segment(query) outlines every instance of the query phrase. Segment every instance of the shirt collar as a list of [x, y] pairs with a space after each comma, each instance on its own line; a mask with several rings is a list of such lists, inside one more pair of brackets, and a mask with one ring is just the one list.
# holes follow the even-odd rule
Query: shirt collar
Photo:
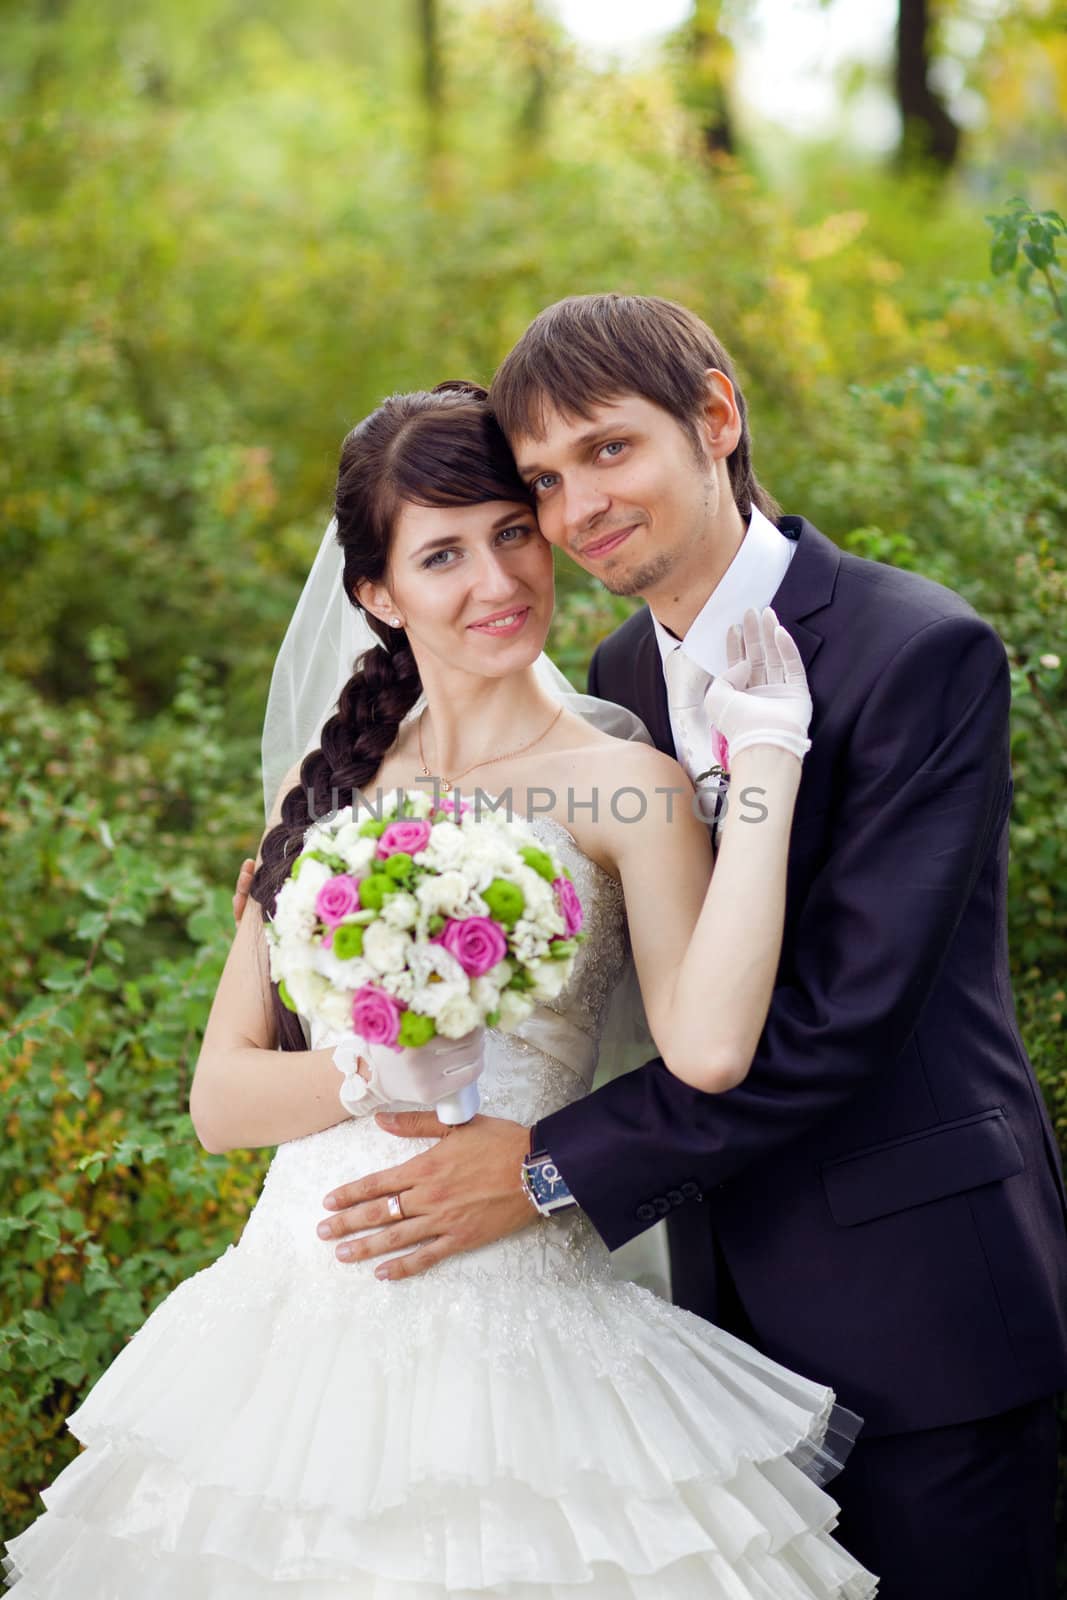
[[761, 610], [770, 604], [784, 577], [796, 548], [796, 543], [785, 536], [766, 516], [753, 506], [747, 530], [733, 560], [689, 628], [681, 642], [652, 614], [653, 626], [662, 661], [681, 643], [690, 657], [712, 675], [723, 673], [727, 667], [726, 636], [731, 624], [739, 622], [749, 607]]

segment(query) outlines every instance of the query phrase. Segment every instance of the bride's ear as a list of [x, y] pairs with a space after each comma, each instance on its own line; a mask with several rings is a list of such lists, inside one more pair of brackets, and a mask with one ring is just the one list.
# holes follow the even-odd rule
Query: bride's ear
[[386, 587], [382, 584], [369, 580], [362, 580], [354, 586], [353, 592], [356, 599], [361, 606], [380, 621], [394, 628], [403, 627], [403, 622]]

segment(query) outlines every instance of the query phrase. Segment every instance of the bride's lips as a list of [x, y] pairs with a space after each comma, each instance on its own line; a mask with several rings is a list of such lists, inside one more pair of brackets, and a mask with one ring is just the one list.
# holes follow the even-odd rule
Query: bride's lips
[[498, 613], [497, 617], [514, 616], [515, 620], [505, 626], [496, 626], [490, 625], [494, 619], [487, 619], [480, 623], [469, 625], [470, 631], [476, 631], [496, 637], [510, 637], [517, 633], [525, 624], [530, 612], [530, 606], [514, 608], [509, 612]]
[[581, 558], [596, 560], [614, 552], [631, 535], [636, 525], [631, 525], [614, 532], [588, 544], [578, 553]]

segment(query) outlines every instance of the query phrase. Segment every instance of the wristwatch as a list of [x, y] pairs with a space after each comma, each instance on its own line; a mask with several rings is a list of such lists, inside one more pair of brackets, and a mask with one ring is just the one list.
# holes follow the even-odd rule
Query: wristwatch
[[528, 1198], [542, 1216], [547, 1216], [558, 1210], [576, 1206], [577, 1202], [549, 1153], [542, 1149], [527, 1155], [521, 1166], [521, 1184]]

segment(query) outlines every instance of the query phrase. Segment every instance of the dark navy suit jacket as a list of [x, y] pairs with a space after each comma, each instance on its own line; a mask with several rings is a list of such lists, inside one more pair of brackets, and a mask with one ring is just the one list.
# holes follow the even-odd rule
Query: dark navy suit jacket
[[[1062, 1174], [1050, 1124], [1016, 1025], [1006, 946], [1010, 676], [1001, 639], [958, 595], [917, 575], [843, 553], [803, 518], [785, 517], [779, 527], [799, 545], [773, 604], [805, 659], [815, 709], [792, 833], [784, 944], [768, 1019], [747, 1080], [725, 1095], [706, 1095], [681, 1083], [657, 1059], [541, 1120], [534, 1132], [611, 1249], [667, 1214], [677, 1302], [747, 1337], [784, 1364], [833, 1387], [843, 1403], [864, 1415], [867, 1435], [920, 1430], [995, 1414], [1067, 1386], [1067, 1231]], [[661, 662], [647, 609], [640, 610], [596, 649], [589, 689], [638, 713], [662, 750], [673, 753]]]

